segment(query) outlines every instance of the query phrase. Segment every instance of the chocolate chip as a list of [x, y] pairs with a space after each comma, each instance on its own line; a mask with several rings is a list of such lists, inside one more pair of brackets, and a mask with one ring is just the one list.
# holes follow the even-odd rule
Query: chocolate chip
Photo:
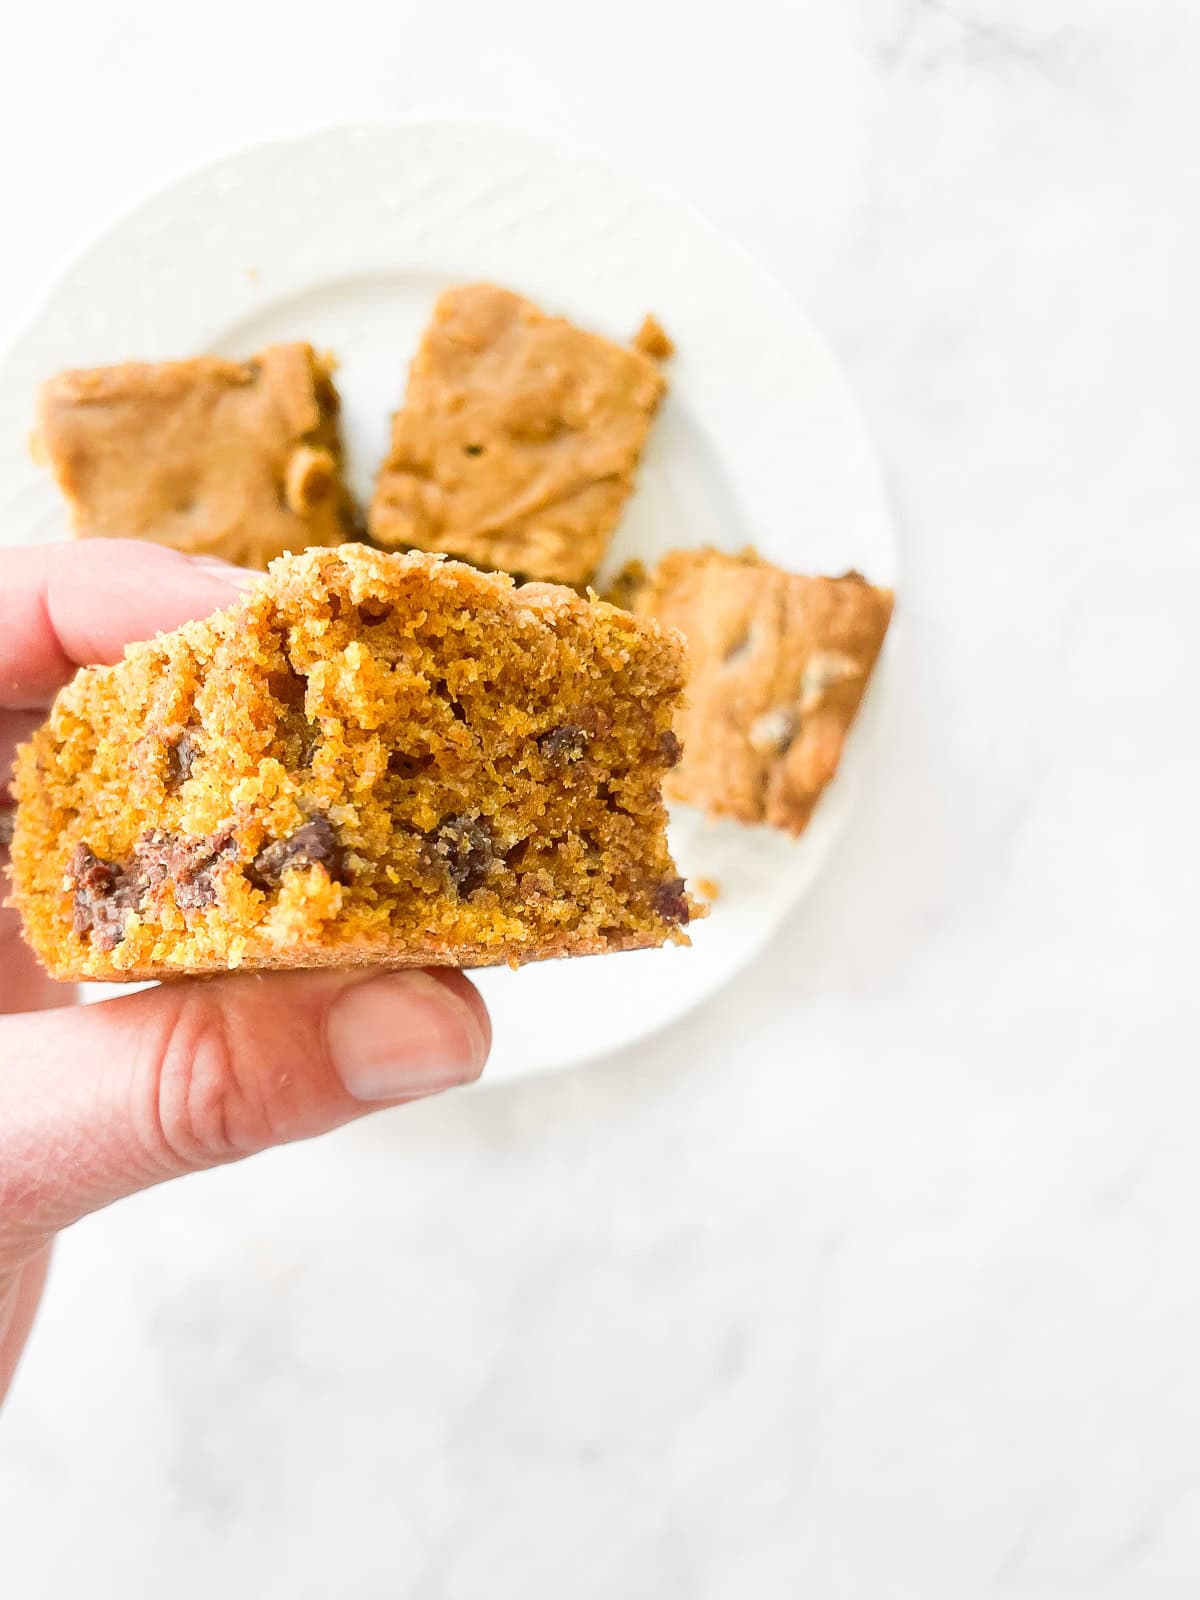
[[386, 621], [392, 614], [392, 607], [384, 602], [368, 598], [360, 603], [357, 608], [358, 617], [361, 624], [368, 627], [376, 626]]
[[138, 878], [143, 895], [160, 896], [168, 883], [172, 886], [175, 905], [183, 911], [202, 909], [217, 902], [218, 897], [217, 872], [223, 862], [236, 853], [236, 842], [231, 827], [225, 827], [208, 836], [192, 836], [154, 830], [143, 835], [135, 846]]
[[682, 747], [673, 730], [667, 729], [659, 736], [658, 745], [663, 762], [668, 769], [677, 765], [682, 755]]
[[167, 786], [169, 790], [177, 790], [191, 775], [193, 766], [200, 753], [200, 746], [192, 732], [186, 729], [167, 749]]
[[678, 924], [687, 925], [690, 915], [685, 890], [685, 881], [680, 878], [661, 881], [655, 888], [652, 895], [652, 901], [655, 911], [666, 920]]
[[594, 706], [584, 705], [574, 711], [571, 720], [554, 727], [538, 736], [537, 743], [544, 758], [553, 765], [559, 766], [581, 759], [593, 739], [604, 737], [611, 730], [612, 720], [608, 713]]
[[437, 828], [424, 835], [425, 854], [430, 863], [442, 867], [459, 896], [466, 897], [483, 885], [497, 856], [493, 832], [486, 819], [472, 817], [467, 814], [454, 814], [444, 819]]
[[69, 865], [68, 880], [74, 894], [73, 925], [77, 937], [87, 936], [100, 951], [111, 951], [123, 940], [127, 913], [136, 908], [141, 899], [142, 887], [137, 877], [127, 867], [98, 857], [85, 842], [76, 846]]
[[260, 850], [252, 862], [247, 875], [256, 886], [263, 889], [277, 888], [287, 870], [319, 865], [324, 867], [332, 881], [342, 883], [347, 882], [346, 854], [328, 817], [318, 816], [287, 838], [274, 841]]
[[580, 760], [586, 752], [590, 739], [589, 731], [579, 723], [571, 722], [557, 726], [538, 736], [537, 743], [542, 756], [553, 766], [561, 766]]
[[136, 842], [133, 861], [120, 864], [101, 859], [83, 842], [76, 847], [68, 873], [74, 892], [74, 931], [80, 936], [89, 935], [92, 943], [105, 952], [113, 949], [124, 937], [127, 912], [141, 907], [147, 899], [159, 898], [170, 884], [176, 906], [185, 911], [200, 909], [217, 902], [217, 868], [237, 850], [231, 827], [207, 836], [187, 836], [154, 829]]
[[0, 849], [8, 849], [12, 844], [15, 828], [16, 806], [6, 805], [0, 797]]

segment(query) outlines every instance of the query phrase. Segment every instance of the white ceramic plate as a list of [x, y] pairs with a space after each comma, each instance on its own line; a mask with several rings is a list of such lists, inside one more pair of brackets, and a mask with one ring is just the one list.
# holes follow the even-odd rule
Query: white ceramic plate
[[[0, 360], [0, 540], [14, 543], [63, 539], [66, 521], [55, 489], [25, 453], [36, 385], [60, 367], [216, 353], [243, 356], [270, 341], [302, 338], [337, 352], [352, 486], [366, 496], [420, 330], [438, 291], [456, 282], [491, 278], [612, 337], [630, 337], [648, 309], [658, 314], [677, 344], [669, 399], [653, 432], [635, 493], [613, 546], [612, 565], [680, 545], [756, 546], [767, 558], [792, 569], [836, 573], [854, 566], [878, 582], [894, 582], [894, 540], [874, 460], [845, 386], [827, 350], [782, 289], [744, 253], [680, 203], [604, 165], [515, 133], [458, 124], [400, 124], [336, 129], [244, 151], [184, 178], [111, 226], [80, 255]], [[715, 880], [722, 891], [709, 919], [693, 928], [693, 946], [480, 974], [496, 1026], [489, 1081], [571, 1063], [623, 1047], [689, 1011], [749, 961], [808, 887], [850, 809], [879, 711], [875, 687], [840, 772], [803, 840], [704, 820], [682, 809], [673, 817], [672, 841], [682, 871]]]

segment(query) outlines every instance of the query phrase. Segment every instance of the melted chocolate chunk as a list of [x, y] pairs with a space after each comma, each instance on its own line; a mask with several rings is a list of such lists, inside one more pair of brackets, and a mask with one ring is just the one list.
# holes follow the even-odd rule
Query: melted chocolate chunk
[[328, 817], [318, 816], [287, 838], [274, 841], [259, 851], [249, 869], [248, 876], [257, 887], [264, 889], [277, 888], [287, 870], [322, 865], [332, 881], [342, 883], [348, 881], [344, 850]]
[[237, 852], [231, 828], [224, 828], [210, 836], [193, 837], [156, 830], [144, 834], [135, 844], [133, 861], [118, 864], [101, 859], [85, 844], [77, 845], [68, 873], [74, 893], [74, 931], [81, 937], [87, 935], [100, 950], [110, 951], [123, 940], [127, 913], [161, 897], [169, 884], [177, 907], [186, 912], [214, 904], [218, 897], [217, 872], [222, 863]]
[[561, 766], [580, 760], [586, 752], [591, 736], [587, 728], [578, 723], [565, 723], [541, 734], [537, 740], [539, 750], [548, 763], [554, 766]]
[[678, 764], [682, 754], [682, 747], [679, 740], [673, 731], [669, 729], [660, 734], [658, 742], [660, 753], [667, 767], [671, 768]]
[[575, 710], [572, 719], [539, 735], [537, 741], [540, 752], [551, 765], [562, 766], [582, 759], [593, 739], [604, 737], [611, 729], [612, 721], [607, 713], [593, 706], [586, 705]]
[[218, 897], [216, 875], [223, 862], [236, 852], [236, 845], [231, 828], [226, 827], [209, 836], [189, 836], [154, 830], [143, 835], [135, 846], [138, 879], [143, 894], [160, 895], [168, 882], [172, 885], [176, 907], [185, 911], [202, 909], [215, 903]]
[[167, 787], [174, 792], [190, 777], [195, 762], [200, 753], [200, 746], [191, 730], [186, 730], [167, 748]]
[[497, 856], [494, 837], [487, 820], [456, 813], [444, 819], [437, 828], [424, 836], [425, 852], [429, 860], [442, 868], [460, 897], [468, 897], [484, 883]]
[[652, 895], [652, 903], [657, 913], [670, 922], [685, 925], [689, 922], [689, 910], [685, 892], [685, 882], [681, 877], [663, 881], [656, 886]]
[[122, 940], [127, 913], [137, 907], [142, 897], [142, 886], [136, 874], [131, 873], [128, 866], [111, 862], [97, 856], [85, 842], [76, 846], [67, 875], [74, 894], [73, 928], [78, 937], [87, 936], [99, 950], [112, 951]]

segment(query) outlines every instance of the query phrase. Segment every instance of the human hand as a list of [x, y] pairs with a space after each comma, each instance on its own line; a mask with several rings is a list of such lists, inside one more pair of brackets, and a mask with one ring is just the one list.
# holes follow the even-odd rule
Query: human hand
[[[487, 1014], [473, 986], [458, 972], [353, 970], [244, 975], [178, 982], [87, 1007], [69, 1004], [73, 992], [47, 978], [20, 940], [15, 912], [0, 909], [0, 1017], [0, 1398], [7, 1389], [42, 1291], [53, 1235], [80, 1217], [159, 1182], [335, 1128], [369, 1111], [422, 1097], [478, 1077], [491, 1042]], [[115, 662], [126, 644], [231, 603], [251, 576], [220, 563], [134, 542], [94, 540], [50, 549], [0, 551], [0, 821], [8, 799], [4, 784], [15, 746], [43, 720], [54, 693], [80, 665]]]

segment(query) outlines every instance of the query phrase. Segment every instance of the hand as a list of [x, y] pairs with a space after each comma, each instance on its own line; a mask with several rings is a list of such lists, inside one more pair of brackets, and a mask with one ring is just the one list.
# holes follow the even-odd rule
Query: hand
[[[482, 1000], [460, 973], [356, 971], [245, 975], [176, 983], [86, 1007], [63, 1003], [73, 992], [47, 979], [20, 940], [15, 912], [0, 909], [0, 1013], [0, 1092], [0, 1398], [9, 1384], [41, 1293], [53, 1234], [84, 1215], [161, 1181], [324, 1132], [371, 1110], [412, 1100], [478, 1077], [491, 1035]], [[4, 787], [15, 745], [43, 719], [51, 697], [79, 665], [115, 662], [126, 644], [231, 603], [249, 576], [223, 564], [133, 542], [97, 540], [47, 549], [0, 552], [0, 808], [10, 800]]]

